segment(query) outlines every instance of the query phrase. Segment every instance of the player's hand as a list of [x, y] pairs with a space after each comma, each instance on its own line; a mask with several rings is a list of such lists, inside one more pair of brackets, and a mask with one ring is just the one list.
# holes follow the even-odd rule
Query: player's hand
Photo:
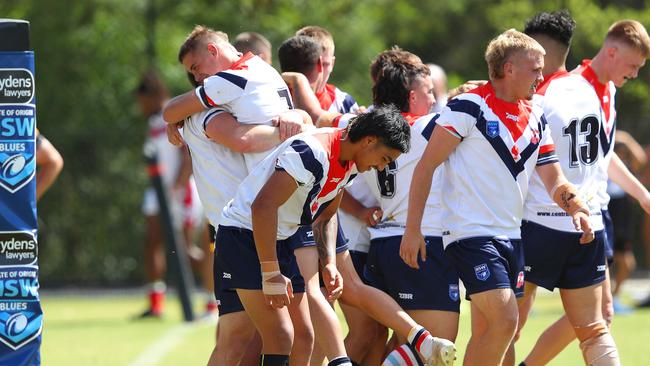
[[327, 300], [332, 302], [340, 297], [342, 293], [343, 289], [343, 279], [334, 263], [331, 263], [324, 266], [322, 270], [322, 278], [326, 288], [327, 292]]
[[283, 141], [290, 137], [302, 132], [304, 125], [302, 116], [295, 112], [289, 111], [282, 114], [276, 119], [273, 121], [275, 126], [279, 128], [279, 133], [281, 141]]
[[359, 106], [359, 107], [355, 113], [357, 114], [357, 115], [366, 113], [367, 111], [367, 107], [365, 106]]
[[179, 128], [183, 127], [183, 122], [177, 122], [179, 123], [171, 124], [167, 124], [166, 129], [168, 140], [171, 144], [178, 147], [182, 147], [184, 145], [184, 141], [180, 133]]
[[426, 261], [426, 244], [424, 238], [419, 230], [415, 232], [413, 232], [407, 229], [404, 234], [400, 246], [400, 256], [405, 263], [410, 267], [415, 269], [419, 269], [418, 258], [418, 253], [423, 262]]
[[582, 244], [589, 244], [595, 239], [595, 235], [590, 223], [589, 216], [588, 214], [581, 210], [580, 210], [572, 215], [572, 219], [576, 230], [584, 232], [580, 238], [579, 242]]
[[451, 99], [461, 94], [465, 93], [474, 89], [480, 86], [487, 84], [487, 80], [469, 80], [463, 84], [453, 89], [448, 92], [448, 99]]
[[264, 271], [262, 274], [263, 281], [262, 282], [262, 289], [266, 302], [270, 307], [278, 309], [289, 305], [294, 296], [291, 280], [283, 275], [278, 271], [268, 273]]
[[383, 216], [383, 211], [378, 207], [370, 207], [363, 210], [363, 214], [359, 219], [364, 222], [367, 226], [372, 227], [378, 224], [381, 220]]

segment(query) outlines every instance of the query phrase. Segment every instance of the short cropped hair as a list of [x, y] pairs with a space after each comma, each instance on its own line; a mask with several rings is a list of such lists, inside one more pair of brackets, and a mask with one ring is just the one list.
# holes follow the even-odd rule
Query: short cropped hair
[[228, 37], [226, 33], [220, 31], [216, 31], [208, 27], [201, 25], [197, 25], [189, 35], [179, 49], [178, 59], [180, 63], [186, 55], [205, 45], [210, 42], [213, 42], [217, 44], [228, 44]]
[[305, 74], [311, 71], [318, 62], [322, 53], [322, 49], [319, 43], [311, 37], [303, 36], [293, 36], [283, 42], [278, 50], [278, 56], [282, 72], [297, 72]]
[[335, 49], [333, 37], [329, 31], [322, 27], [313, 25], [311, 26], [306, 26], [298, 30], [295, 35], [298, 36], [305, 36], [313, 38], [321, 45], [323, 52], [330, 51], [334, 52]]
[[409, 98], [410, 92], [418, 78], [427, 78], [431, 75], [428, 67], [421, 63], [412, 63], [407, 60], [394, 61], [384, 66], [372, 88], [374, 105], [393, 104], [403, 112], [409, 112]]
[[238, 51], [243, 53], [250, 52], [257, 55], [267, 52], [270, 54], [272, 53], [272, 47], [270, 41], [262, 35], [258, 33], [254, 32], [243, 32], [236, 36], [233, 45]]
[[410, 148], [410, 127], [408, 123], [394, 105], [384, 105], [373, 109], [369, 112], [361, 114], [350, 120], [348, 127], [348, 137], [351, 142], [356, 142], [367, 136], [374, 136], [378, 138], [381, 143], [390, 148], [396, 149], [402, 153], [406, 153]]
[[644, 26], [639, 22], [635, 20], [622, 20], [614, 23], [609, 29], [605, 38], [607, 40], [613, 40], [621, 42], [635, 48], [641, 52], [644, 56], [646, 58], [650, 57], [650, 39]]
[[136, 89], [136, 94], [141, 95], [164, 98], [169, 95], [168, 89], [158, 75], [156, 71], [150, 70], [144, 73]]
[[513, 54], [520, 51], [536, 51], [545, 56], [545, 50], [539, 43], [529, 36], [514, 29], [509, 29], [492, 40], [488, 45], [485, 54], [485, 59], [488, 65], [489, 75], [491, 80], [500, 79], [504, 77], [503, 68], [504, 64], [508, 61]]
[[422, 63], [421, 59], [416, 55], [407, 51], [403, 50], [399, 47], [395, 45], [391, 49], [383, 51], [377, 55], [370, 65], [370, 73], [372, 81], [376, 82], [382, 71], [385, 66], [398, 62], [415, 64]]
[[542, 35], [546, 36], [569, 48], [574, 31], [576, 26], [576, 22], [571, 16], [568, 10], [565, 9], [549, 13], [550, 12], [541, 12], [526, 21], [524, 28], [524, 33], [530, 36], [537, 35]]

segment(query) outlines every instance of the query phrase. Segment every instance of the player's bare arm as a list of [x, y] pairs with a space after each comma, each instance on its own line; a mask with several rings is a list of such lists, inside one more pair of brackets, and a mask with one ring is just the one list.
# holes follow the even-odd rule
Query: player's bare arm
[[281, 74], [283, 79], [289, 88], [294, 102], [295, 106], [304, 110], [311, 116], [312, 120], [316, 121], [321, 114], [325, 112], [321, 107], [319, 102], [310, 86], [309, 81], [304, 74], [296, 72], [285, 72]]
[[372, 207], [366, 207], [346, 191], [344, 191], [342, 199], [340, 208], [345, 212], [355, 217], [359, 220], [363, 222], [368, 226], [372, 227], [376, 225], [381, 219], [383, 215], [381, 208], [376, 206]]
[[319, 117], [316, 123], [317, 128], [318, 127], [329, 127], [333, 126], [334, 122], [337, 118], [341, 116], [341, 113], [335, 112], [323, 112]]
[[624, 191], [637, 200], [646, 213], [650, 213], [650, 194], [646, 188], [640, 182], [629, 170], [615, 152], [614, 152], [608, 168], [608, 175], [611, 180], [622, 188]]
[[181, 95], [175, 97], [168, 101], [163, 110], [163, 118], [167, 124], [181, 121], [190, 116], [206, 109], [196, 95], [194, 89]]
[[589, 220], [589, 208], [579, 199], [577, 190], [574, 185], [567, 181], [562, 171], [559, 163], [552, 163], [539, 166], [536, 169], [549, 195], [558, 206], [571, 216], [576, 230], [582, 231], [583, 233], [580, 239], [580, 243], [585, 244], [592, 242], [595, 236]]
[[444, 128], [437, 126], [434, 130], [421, 159], [415, 167], [412, 181], [416, 184], [411, 184], [409, 192], [409, 200], [406, 226], [400, 247], [400, 256], [406, 264], [415, 269], [419, 269], [418, 260], [418, 252], [423, 262], [426, 258], [426, 250], [424, 238], [421, 232], [421, 225], [425, 204], [430, 191], [433, 174], [436, 168], [445, 161], [458, 145], [461, 141], [460, 138]]
[[56, 179], [62, 170], [64, 162], [62, 157], [58, 151], [46, 138], [41, 135], [40, 137], [41, 141], [39, 146], [36, 150], [36, 163], [39, 169], [36, 178], [36, 195], [37, 201], [46, 192]]
[[280, 131], [284, 128], [285, 139], [301, 132], [309, 126], [303, 122], [308, 121], [303, 113], [295, 111], [288, 111], [279, 116], [277, 122], [278, 127], [266, 125], [244, 124], [240, 124], [231, 114], [226, 112], [217, 114], [208, 120], [206, 124], [206, 134], [211, 140], [228, 148], [236, 152], [245, 153], [253, 153], [266, 151], [278, 145], [284, 140], [281, 136]]
[[323, 280], [328, 293], [327, 297], [329, 301], [333, 301], [341, 295], [343, 288], [343, 283], [342, 276], [340, 275], [336, 266], [336, 243], [338, 224], [336, 212], [341, 202], [343, 195], [342, 190], [329, 205], [312, 224], [312, 228], [322, 270]]
[[262, 285], [262, 290], [269, 305], [278, 308], [288, 305], [293, 297], [291, 284], [290, 280], [281, 274], [276, 251], [276, 244], [278, 221], [278, 210], [289, 198], [297, 188], [297, 183], [292, 176], [282, 170], [276, 170], [269, 178], [256, 197], [251, 206], [253, 232], [255, 244], [259, 259], [263, 278]]

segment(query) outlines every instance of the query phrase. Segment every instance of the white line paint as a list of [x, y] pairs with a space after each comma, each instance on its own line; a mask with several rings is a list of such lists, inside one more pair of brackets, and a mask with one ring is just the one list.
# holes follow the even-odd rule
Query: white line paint
[[134, 360], [128, 366], [156, 366], [184, 337], [184, 336], [192, 331], [208, 326], [214, 326], [214, 322], [193, 322], [178, 325], [170, 329], [157, 339]]

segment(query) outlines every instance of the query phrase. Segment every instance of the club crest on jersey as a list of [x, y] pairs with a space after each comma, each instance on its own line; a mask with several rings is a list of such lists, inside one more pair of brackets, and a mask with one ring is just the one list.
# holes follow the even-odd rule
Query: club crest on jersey
[[451, 300], [454, 301], [458, 301], [459, 299], [459, 286], [456, 284], [450, 284], [449, 287], [448, 293]]
[[525, 275], [524, 277], [524, 271], [520, 271], [517, 278], [516, 288], [519, 288], [523, 286], [524, 284]]
[[30, 182], [34, 177], [36, 168], [35, 159], [35, 111], [32, 105], [19, 106], [14, 105], [0, 107], [0, 115], [5, 116], [13, 116], [3, 118], [0, 127], [0, 186], [11, 193], [15, 193]]
[[489, 137], [494, 138], [498, 136], [499, 136], [499, 121], [492, 121], [488, 120], [487, 122], [486, 120], [486, 133]]
[[477, 279], [481, 281], [486, 281], [490, 276], [490, 272], [488, 266], [484, 263], [474, 267], [475, 274]]

